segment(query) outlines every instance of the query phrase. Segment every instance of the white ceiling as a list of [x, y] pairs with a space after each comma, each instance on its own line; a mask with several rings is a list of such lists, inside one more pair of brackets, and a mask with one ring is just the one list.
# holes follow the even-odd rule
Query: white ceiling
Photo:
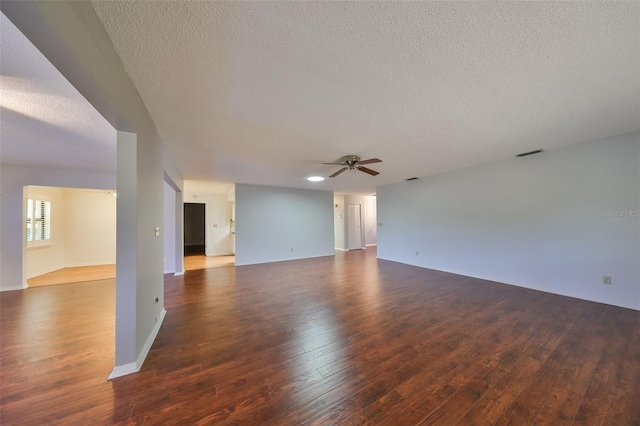
[[[511, 158], [514, 154], [539, 148], [548, 149], [640, 130], [640, 2], [118, 2], [96, 1], [92, 4], [185, 179], [327, 189], [343, 192], [373, 192], [376, 186]], [[102, 155], [106, 142], [116, 139], [80, 106], [81, 96], [63, 90], [61, 81], [49, 87], [51, 70], [36, 60], [37, 50], [12, 41], [11, 26], [2, 16], [2, 158], [20, 155], [8, 149], [17, 138], [17, 125], [29, 124], [25, 144], [34, 144], [45, 135], [67, 145], [44, 144], [43, 159], [64, 167], [65, 156], [76, 152], [89, 169], [104, 168], [101, 158], [115, 158], [115, 154]], [[308, 175], [331, 175], [338, 167], [319, 165], [347, 154], [381, 158], [384, 162], [370, 166], [382, 173], [376, 177], [353, 171], [315, 185], [304, 180]], [[22, 98], [24, 108], [7, 110], [5, 94]]]
[[0, 159], [2, 163], [19, 165], [42, 166], [79, 170], [116, 172], [116, 131], [9, 20], [4, 14], [0, 14], [0, 134], [1, 138]]
[[[185, 178], [329, 189], [346, 192], [371, 190], [377, 186], [509, 158], [515, 154], [539, 148], [548, 149], [640, 130], [639, 57], [639, 2], [116, 2], [94, 1], [93, 6]], [[308, 184], [303, 178], [315, 174], [327, 176], [338, 168], [318, 165], [347, 154], [381, 158], [385, 162], [371, 166], [382, 173], [375, 178], [360, 172], [347, 173], [319, 184]]]

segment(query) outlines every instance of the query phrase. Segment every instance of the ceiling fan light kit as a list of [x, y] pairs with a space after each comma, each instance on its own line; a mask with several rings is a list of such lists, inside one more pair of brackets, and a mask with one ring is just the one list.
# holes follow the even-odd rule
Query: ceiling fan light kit
[[373, 158], [366, 160], [360, 160], [360, 157], [355, 155], [349, 155], [342, 157], [338, 162], [324, 163], [321, 164], [328, 165], [340, 165], [345, 166], [328, 177], [332, 178], [335, 177], [347, 170], [358, 170], [373, 176], [379, 175], [379, 172], [363, 166], [365, 165], [382, 162], [383, 161], [377, 158]]

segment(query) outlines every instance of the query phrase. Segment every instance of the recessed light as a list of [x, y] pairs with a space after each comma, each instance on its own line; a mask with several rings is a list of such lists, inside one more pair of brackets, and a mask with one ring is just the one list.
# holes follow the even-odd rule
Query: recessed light
[[310, 176], [312, 177], [308, 177], [307, 180], [313, 182], [319, 182], [324, 180], [326, 178], [319, 176]]

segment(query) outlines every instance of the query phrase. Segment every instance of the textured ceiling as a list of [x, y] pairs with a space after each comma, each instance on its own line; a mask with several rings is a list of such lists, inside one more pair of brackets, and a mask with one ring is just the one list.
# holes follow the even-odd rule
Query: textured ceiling
[[[639, 2], [117, 2], [97, 1], [92, 3], [157, 127], [186, 179], [209, 180], [329, 189], [345, 192], [360, 192], [415, 176], [420, 177], [509, 158], [518, 153], [539, 148], [548, 149], [640, 130], [639, 55]], [[316, 185], [303, 180], [314, 173], [327, 176], [337, 169], [317, 163], [335, 160], [346, 154], [381, 158], [384, 162], [371, 167], [382, 172], [377, 178], [354, 171]]]
[[0, 158], [2, 163], [21, 165], [42, 166], [81, 170], [116, 172], [116, 131], [4, 15], [0, 13], [0, 135], [1, 139]]

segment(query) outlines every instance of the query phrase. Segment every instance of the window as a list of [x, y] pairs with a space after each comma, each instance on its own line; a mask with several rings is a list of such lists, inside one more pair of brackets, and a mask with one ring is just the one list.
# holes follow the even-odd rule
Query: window
[[42, 200], [33, 199], [29, 198], [27, 202], [26, 236], [27, 242], [40, 241], [51, 240], [51, 202]]

